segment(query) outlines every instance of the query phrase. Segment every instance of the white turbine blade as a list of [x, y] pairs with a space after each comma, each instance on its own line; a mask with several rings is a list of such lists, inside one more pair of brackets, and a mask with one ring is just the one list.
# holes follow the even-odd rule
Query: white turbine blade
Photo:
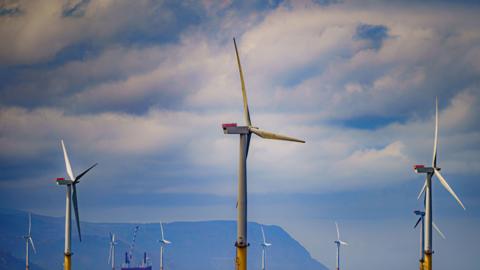
[[343, 241], [340, 241], [339, 240], [340, 244], [348, 246], [349, 244], [348, 243]]
[[263, 226], [261, 226], [262, 235], [263, 239], [263, 242], [265, 245], [266, 241], [266, 240], [264, 232]]
[[33, 239], [30, 237], [28, 238], [31, 245], [35, 254], [36, 254], [36, 250], [33, 242]]
[[438, 233], [443, 239], [446, 239], [445, 235], [441, 232], [437, 225], [433, 222], [432, 223], [432, 224], [435, 229]]
[[107, 261], [108, 265], [111, 261], [112, 255], [112, 245], [110, 245], [109, 253], [108, 262]]
[[466, 210], [465, 206], [463, 204], [459, 198], [455, 193], [451, 187], [449, 186], [447, 182], [440, 173], [437, 169], [434, 169], [434, 172], [438, 179], [445, 188], [457, 201], [464, 210]]
[[31, 234], [31, 213], [29, 213], [29, 221], [28, 236], [32, 235]]
[[335, 222], [337, 234], [337, 240], [340, 241], [340, 235], [339, 231], [338, 224], [339, 223]]
[[241, 83], [242, 92], [243, 100], [243, 104], [244, 118], [246, 122], [247, 126], [252, 126], [250, 118], [250, 116], [247, 99], [246, 90], [244, 80], [243, 73], [241, 65], [238, 51], [236, 43], [235, 38], [233, 40], [236, 54], [237, 62], [239, 70]]
[[427, 184], [427, 179], [426, 179], [422, 188], [418, 195], [417, 200], [419, 200], [422, 195], [425, 191]]
[[434, 146], [432, 162], [432, 167], [435, 168], [436, 168], [437, 160], [437, 154], [438, 136], [438, 123], [439, 125], [438, 116], [438, 98], [436, 98], [436, 102], [435, 121], [435, 129], [434, 142]]
[[160, 220], [161, 232], [161, 240], [164, 241], [165, 241], [164, 236], [163, 226], [161, 221]]
[[75, 179], [70, 163], [66, 148], [63, 140], [61, 140], [61, 144], [64, 156], [65, 163], [66, 167], [67, 174], [70, 178], [70, 180], [75, 180]]
[[297, 142], [301, 143], [305, 143], [305, 141], [291, 137], [286, 136], [270, 132], [261, 130], [257, 128], [253, 128], [253, 127], [249, 130], [253, 133], [261, 137], [262, 138], [267, 139], [280, 140]]
[[162, 241], [166, 244], [171, 244], [172, 242], [168, 240], [164, 240]]

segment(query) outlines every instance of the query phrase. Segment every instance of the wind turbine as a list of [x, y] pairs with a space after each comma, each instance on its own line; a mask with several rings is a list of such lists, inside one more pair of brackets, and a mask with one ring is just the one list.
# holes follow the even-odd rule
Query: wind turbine
[[238, 192], [237, 203], [237, 239], [235, 244], [236, 248], [236, 257], [235, 262], [237, 270], [247, 270], [247, 249], [248, 245], [247, 236], [247, 183], [246, 162], [252, 133], [262, 138], [267, 139], [281, 140], [305, 143], [305, 141], [261, 130], [253, 126], [251, 122], [247, 99], [247, 97], [241, 64], [235, 38], [233, 39], [240, 78], [243, 100], [243, 113], [246, 126], [239, 126], [235, 123], [223, 124], [222, 127], [225, 134], [236, 134], [240, 135], [239, 154]]
[[432, 270], [432, 255], [433, 253], [432, 236], [432, 178], [434, 174], [439, 181], [450, 194], [451, 194], [464, 210], [466, 210], [466, 208], [450, 186], [440, 172], [441, 168], [437, 167], [437, 157], [438, 135], [438, 127], [439, 123], [438, 116], [438, 99], [436, 99], [435, 128], [434, 139], [432, 167], [426, 167], [423, 165], [415, 165], [414, 169], [416, 173], [426, 173], [426, 179], [422, 189], [419, 194], [418, 200], [424, 192], [425, 209], [424, 246], [425, 257], [424, 266], [426, 270]]
[[164, 232], [162, 222], [160, 222], [161, 232], [161, 240], [159, 240], [160, 246], [160, 270], [162, 270], [164, 269], [163, 264], [163, 260], [164, 246], [170, 244], [171, 244], [171, 242], [165, 239], [164, 236]]
[[340, 240], [340, 236], [339, 229], [337, 222], [335, 222], [337, 233], [337, 240], [333, 242], [335, 243], [337, 248], [336, 259], [336, 269], [339, 270], [340, 268], [340, 246], [343, 245], [348, 245], [348, 243]]
[[[66, 185], [66, 203], [65, 226], [65, 236], [64, 259], [64, 270], [71, 270], [71, 254], [72, 256], [71, 247], [71, 203], [73, 200], [73, 206], [74, 210], [77, 229], [80, 242], [81, 240], [81, 236], [79, 215], [78, 208], [76, 185], [83, 176], [94, 167], [98, 164], [96, 163], [84, 171], [76, 177], [75, 177], [72, 169], [70, 163], [68, 155], [63, 140], [61, 140], [61, 144], [64, 156], [65, 163], [68, 179], [58, 177], [56, 181], [58, 185]], [[73, 194], [71, 193], [73, 188]]]
[[263, 239], [263, 242], [261, 243], [262, 249], [262, 270], [265, 270], [266, 268], [266, 248], [272, 245], [270, 244], [272, 243], [267, 243], [264, 231], [263, 226], [261, 226], [262, 235]]
[[[419, 216], [419, 218], [414, 226], [415, 229], [419, 224], [421, 224], [420, 235], [420, 247], [421, 245], [420, 252], [420, 270], [424, 270], [424, 259], [425, 261], [424, 254], [424, 220], [425, 212], [419, 210], [415, 210], [414, 213], [415, 214]], [[433, 222], [432, 223], [433, 227], [442, 238], [445, 239], [445, 235], [441, 232], [437, 225]]]
[[115, 245], [119, 244], [117, 243], [115, 239], [115, 234], [109, 233], [110, 237], [110, 246], [108, 262], [109, 264], [111, 263], [112, 270], [115, 270]]
[[30, 269], [29, 268], [29, 245], [31, 245], [33, 249], [34, 253], [36, 253], [36, 251], [31, 234], [31, 213], [29, 213], [29, 220], [28, 225], [29, 223], [28, 230], [28, 234], [24, 236], [26, 247], [26, 270]]

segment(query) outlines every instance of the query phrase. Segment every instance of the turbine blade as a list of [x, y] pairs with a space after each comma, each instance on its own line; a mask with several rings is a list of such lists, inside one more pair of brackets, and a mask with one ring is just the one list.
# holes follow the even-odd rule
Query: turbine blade
[[255, 134], [262, 138], [267, 139], [280, 140], [297, 142], [301, 143], [305, 143], [305, 141], [298, 139], [282, 135], [266, 131], [261, 130], [257, 128], [252, 128], [254, 127], [250, 128], [250, 131]]
[[422, 219], [422, 217], [420, 217], [417, 221], [413, 228], [416, 228]]
[[111, 242], [115, 241], [113, 240], [113, 236], [111, 232], [109, 232], [110, 239], [110, 243]]
[[262, 235], [263, 239], [263, 242], [265, 245], [266, 241], [266, 240], [264, 232], [263, 226], [261, 226]]
[[449, 186], [447, 182], [440, 173], [437, 169], [434, 169], [434, 172], [437, 177], [437, 178], [445, 188], [456, 200], [465, 211], [466, 209], [465, 207], [459, 198], [455, 193], [451, 187]]
[[348, 246], [349, 244], [348, 243], [343, 241], [340, 241], [339, 240], [340, 244]]
[[111, 262], [112, 254], [112, 245], [110, 245], [109, 254], [108, 260], [107, 263], [109, 264]]
[[164, 241], [165, 241], [164, 236], [163, 226], [161, 221], [160, 220], [161, 234], [161, 240]]
[[426, 179], [422, 188], [418, 195], [417, 200], [419, 200], [422, 195], [425, 191], [427, 183], [427, 179]]
[[435, 229], [438, 233], [443, 239], [446, 239], [445, 235], [441, 232], [437, 225], [433, 222], [432, 223], [432, 224]]
[[81, 178], [89, 171], [93, 168], [99, 164], [97, 163], [96, 163], [90, 167], [75, 178], [75, 182], [78, 182], [80, 179]]
[[29, 221], [28, 236], [32, 235], [31, 234], [31, 213], [29, 213]]
[[438, 136], [438, 98], [436, 98], [436, 102], [435, 121], [435, 128], [434, 141], [434, 145], [432, 163], [432, 167], [435, 168], [436, 168], [437, 160], [437, 154]]
[[28, 238], [31, 245], [35, 254], [36, 254], [36, 250], [33, 242], [33, 239], [30, 237]]
[[233, 38], [236, 55], [238, 67], [240, 75], [241, 84], [243, 100], [243, 104], [244, 118], [246, 122], [247, 126], [252, 126], [250, 116], [247, 99], [246, 90], [244, 80], [243, 73], [241, 65], [238, 51], [236, 43], [235, 38]]
[[335, 222], [337, 234], [337, 240], [340, 241], [340, 235], [339, 231], [338, 224], [339, 223]]
[[246, 141], [247, 139], [246, 148], [246, 155], [248, 158], [249, 149], [251, 138], [251, 134], [250, 132], [247, 136]]
[[77, 197], [76, 184], [72, 184], [73, 189], [73, 193], [72, 198], [74, 210], [76, 222], [78, 234], [79, 236], [79, 240], [82, 241], [81, 234], [80, 225], [79, 214]]
[[70, 180], [74, 180], [75, 179], [70, 163], [66, 148], [63, 140], [61, 140], [61, 144], [64, 156], [65, 163], [66, 167], [67, 174], [70, 178]]

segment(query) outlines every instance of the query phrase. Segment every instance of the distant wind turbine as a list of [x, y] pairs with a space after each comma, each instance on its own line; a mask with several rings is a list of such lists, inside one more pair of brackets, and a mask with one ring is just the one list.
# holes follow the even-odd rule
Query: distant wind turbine
[[26, 270], [29, 270], [29, 245], [31, 245], [34, 252], [35, 254], [36, 252], [36, 251], [31, 234], [31, 213], [29, 213], [28, 228], [28, 234], [24, 236], [26, 247]]
[[[424, 254], [424, 220], [425, 212], [419, 210], [415, 210], [414, 213], [419, 216], [419, 218], [415, 224], [414, 227], [415, 228], [420, 224], [421, 224], [420, 233], [420, 270], [424, 270], [424, 259], [425, 261]], [[435, 229], [440, 236], [444, 239], [446, 238], [445, 236], [440, 230], [437, 225], [433, 222], [432, 224], [434, 229]]]
[[222, 127], [225, 134], [236, 134], [240, 135], [239, 156], [238, 192], [237, 203], [237, 239], [235, 244], [236, 248], [236, 257], [235, 262], [236, 266], [236, 270], [247, 270], [247, 249], [248, 245], [247, 236], [247, 179], [246, 164], [251, 137], [252, 133], [262, 138], [267, 139], [281, 140], [305, 143], [305, 141], [270, 132], [265, 131], [253, 126], [251, 122], [244, 79], [238, 51], [235, 38], [233, 38], [239, 72], [243, 99], [243, 113], [246, 126], [239, 126], [235, 123], [223, 124]]
[[164, 236], [164, 232], [162, 222], [160, 222], [161, 234], [161, 240], [159, 240], [160, 246], [160, 270], [163, 270], [164, 268], [163, 258], [164, 250], [164, 246], [165, 246], [172, 243], [171, 242], [165, 239]]
[[426, 173], [426, 179], [422, 189], [419, 194], [418, 200], [424, 192], [425, 208], [424, 246], [425, 259], [424, 262], [424, 268], [427, 270], [432, 270], [432, 256], [433, 252], [432, 237], [432, 228], [433, 224], [432, 219], [432, 178], [434, 174], [444, 187], [455, 199], [461, 207], [465, 210], [466, 208], [442, 175], [441, 175], [439, 166], [437, 168], [437, 157], [438, 135], [439, 122], [438, 117], [438, 99], [436, 99], [435, 124], [434, 143], [433, 150], [432, 167], [426, 167], [423, 165], [415, 165], [414, 169], [416, 173]]
[[263, 239], [263, 242], [261, 243], [262, 249], [262, 270], [266, 270], [266, 248], [272, 245], [270, 244], [272, 243], [267, 243], [264, 231], [263, 226], [261, 226], [262, 235]]
[[343, 245], [348, 245], [348, 243], [341, 240], [340, 239], [340, 235], [339, 228], [337, 222], [335, 222], [337, 234], [337, 240], [333, 242], [335, 243], [337, 248], [336, 259], [336, 270], [339, 270], [340, 268], [340, 246]]
[[[73, 205], [78, 233], [80, 242], [81, 240], [81, 236], [79, 215], [78, 208], [77, 196], [76, 185], [83, 176], [94, 167], [98, 164], [96, 163], [76, 177], [75, 177], [72, 169], [70, 163], [66, 148], [64, 144], [63, 140], [61, 140], [61, 146], [63, 151], [66, 168], [68, 179], [58, 177], [56, 181], [58, 185], [66, 185], [66, 204], [65, 227], [65, 236], [64, 259], [64, 270], [71, 270], [71, 254], [72, 256], [71, 247], [71, 201], [73, 201]], [[73, 194], [71, 193], [73, 188]]]
[[115, 234], [113, 233], [109, 233], [110, 237], [110, 245], [109, 254], [108, 263], [111, 264], [112, 270], [115, 270], [115, 246], [118, 243], [115, 238]]

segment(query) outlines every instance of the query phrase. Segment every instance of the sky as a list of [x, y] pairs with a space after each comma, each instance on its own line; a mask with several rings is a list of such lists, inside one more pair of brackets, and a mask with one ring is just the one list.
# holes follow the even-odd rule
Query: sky
[[466, 206], [465, 212], [435, 179], [433, 186], [434, 219], [448, 238], [443, 240], [434, 235], [434, 264], [437, 269], [475, 269], [480, 262], [475, 250], [480, 237], [477, 229], [480, 225], [480, 118], [480, 5], [475, 1], [399, 1], [364, 0], [234, 1], [223, 0], [183, 1], [43, 0], [39, 1], [1, 0], [0, 5], [0, 193], [0, 207], [25, 210], [44, 215], [60, 216], [64, 214], [64, 189], [55, 185], [56, 177], [67, 177], [59, 140], [65, 140], [75, 174], [96, 162], [100, 164], [86, 175], [78, 186], [81, 220], [96, 222], [130, 222], [235, 219], [238, 152], [238, 138], [222, 134], [221, 123], [243, 123], [241, 90], [232, 38], [236, 37], [245, 78], [251, 117], [254, 126], [306, 140], [306, 145], [252, 138], [248, 161], [249, 220], [280, 225], [309, 250], [312, 256], [331, 268], [335, 267], [335, 220], [339, 223], [342, 237], [351, 245], [342, 249], [344, 268], [361, 270], [389, 266], [390, 270], [418, 267], [419, 232], [412, 229], [416, 219], [412, 211], [423, 207], [417, 197], [425, 176], [414, 174], [413, 164], [431, 164], [433, 147], [435, 100], [438, 96], [439, 116], [438, 164], [444, 176]]

